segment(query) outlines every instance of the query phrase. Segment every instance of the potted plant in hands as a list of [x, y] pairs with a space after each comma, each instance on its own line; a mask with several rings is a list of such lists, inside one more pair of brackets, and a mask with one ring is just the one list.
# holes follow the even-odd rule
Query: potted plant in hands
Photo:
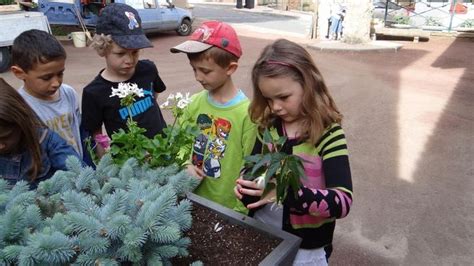
[[[264, 195], [273, 189], [276, 189], [276, 204], [281, 204], [287, 196], [291, 196], [295, 197], [298, 195], [288, 195], [289, 188], [294, 192], [298, 191], [301, 184], [300, 178], [306, 178], [304, 170], [303, 161], [300, 157], [283, 152], [283, 148], [287, 139], [285, 136], [274, 137], [267, 128], [265, 130], [262, 137], [259, 136], [262, 146], [262, 153], [245, 157], [245, 170], [243, 176], [243, 180], [252, 180], [257, 183], [258, 187], [265, 190]], [[251, 202], [261, 197], [250, 196], [248, 201], [244, 202], [246, 206]]]

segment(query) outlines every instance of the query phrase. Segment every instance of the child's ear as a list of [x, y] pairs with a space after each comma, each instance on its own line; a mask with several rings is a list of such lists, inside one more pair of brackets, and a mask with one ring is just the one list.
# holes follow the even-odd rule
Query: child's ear
[[226, 70], [227, 75], [229, 75], [229, 76], [233, 74], [237, 69], [238, 67], [238, 63], [236, 62], [231, 62], [227, 68], [227, 72]]
[[12, 68], [10, 68], [12, 72], [17, 78], [21, 80], [25, 80], [25, 77], [27, 74], [21, 67], [14, 65], [12, 66], [10, 67]]

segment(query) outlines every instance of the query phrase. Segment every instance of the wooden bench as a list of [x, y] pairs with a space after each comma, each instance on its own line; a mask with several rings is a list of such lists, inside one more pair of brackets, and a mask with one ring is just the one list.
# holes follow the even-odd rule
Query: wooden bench
[[422, 29], [412, 28], [397, 28], [377, 27], [373, 27], [377, 39], [377, 36], [393, 36], [402, 37], [413, 38], [413, 42], [418, 42], [421, 38], [425, 39], [429, 39], [430, 35], [430, 32], [424, 31]]

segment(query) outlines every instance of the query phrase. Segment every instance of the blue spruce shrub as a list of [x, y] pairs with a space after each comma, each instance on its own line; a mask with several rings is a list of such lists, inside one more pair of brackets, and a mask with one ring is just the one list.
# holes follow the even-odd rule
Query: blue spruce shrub
[[4, 180], [0, 179], [0, 264], [29, 265], [119, 265], [124, 262], [129, 262], [139, 265], [157, 265], [170, 264], [170, 259], [176, 256], [187, 256], [190, 239], [184, 236], [184, 232], [190, 229], [192, 223], [191, 214], [191, 201], [182, 198], [186, 192], [192, 191], [199, 182], [174, 166], [152, 169], [146, 165], [140, 166], [135, 159], [129, 159], [121, 166], [114, 165], [110, 155], [105, 155], [99, 163], [96, 170], [83, 166], [75, 157], [67, 160], [68, 171], [59, 171], [50, 179], [40, 183], [37, 190], [29, 191], [27, 182], [19, 182], [11, 189]]

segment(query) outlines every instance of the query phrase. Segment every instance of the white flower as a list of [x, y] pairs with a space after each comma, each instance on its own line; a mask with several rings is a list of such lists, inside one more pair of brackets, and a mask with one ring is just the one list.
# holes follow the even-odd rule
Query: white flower
[[168, 99], [167, 101], [160, 105], [160, 108], [164, 109], [170, 105], [170, 103]]
[[112, 94], [109, 96], [112, 97], [116, 96], [120, 98], [124, 98], [130, 95], [135, 95], [139, 97], [143, 97], [144, 95], [143, 90], [139, 88], [137, 84], [135, 83], [126, 83], [120, 82], [117, 88], [112, 88]]
[[190, 102], [190, 101], [185, 99], [181, 99], [177, 104], [177, 107], [181, 109], [185, 108]]
[[180, 109], [181, 109], [185, 108], [191, 101], [190, 94], [188, 91], [185, 95], [179, 92], [175, 94], [170, 94], [165, 102], [160, 105], [160, 108], [167, 109], [172, 109], [176, 107]]

